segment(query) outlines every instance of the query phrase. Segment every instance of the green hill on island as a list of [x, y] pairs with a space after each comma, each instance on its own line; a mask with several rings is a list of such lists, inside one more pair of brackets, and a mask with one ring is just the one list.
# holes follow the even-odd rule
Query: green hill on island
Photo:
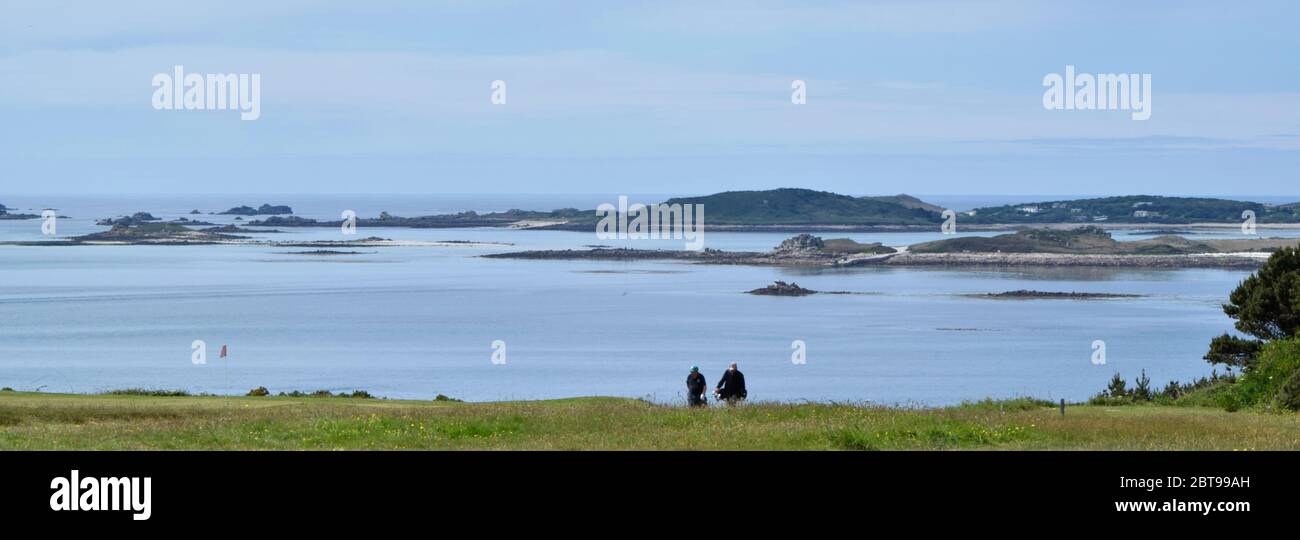
[[967, 213], [960, 221], [964, 223], [987, 224], [1101, 223], [1108, 222], [1168, 224], [1203, 223], [1238, 223], [1244, 220], [1243, 213], [1248, 210], [1254, 213], [1258, 223], [1300, 223], [1300, 205], [1294, 204], [1273, 206], [1255, 202], [1212, 198], [1199, 198], [1134, 195], [1090, 199], [1062, 200], [979, 208]]
[[732, 191], [705, 196], [668, 199], [664, 204], [704, 204], [706, 222], [718, 224], [765, 225], [929, 225], [941, 222], [939, 213], [928, 209], [932, 206], [912, 197], [904, 195], [892, 197], [857, 197], [807, 189], [782, 188], [762, 191]]

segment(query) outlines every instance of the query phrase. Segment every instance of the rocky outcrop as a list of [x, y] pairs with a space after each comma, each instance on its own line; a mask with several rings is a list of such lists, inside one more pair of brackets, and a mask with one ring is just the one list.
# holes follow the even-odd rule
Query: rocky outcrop
[[239, 215], [243, 216], [266, 215], [274, 215], [293, 214], [292, 208], [286, 205], [276, 205], [264, 204], [256, 209], [248, 206], [243, 206], [235, 207], [220, 213], [222, 215]]
[[825, 251], [826, 244], [821, 238], [810, 234], [804, 233], [783, 241], [769, 253], [772, 257], [780, 259], [803, 258], [819, 258], [827, 255]]
[[[261, 226], [268, 227], [272, 226], [295, 227], [328, 226], [330, 224], [319, 222], [314, 219], [291, 216], [286, 217], [280, 216], [276, 216], [265, 219], [249, 222], [249, 226]], [[336, 227], [342, 222], [336, 222], [332, 225]]]
[[130, 216], [125, 216], [117, 218], [107, 218], [96, 221], [96, 225], [105, 226], [137, 226], [145, 223], [152, 222], [161, 221], [161, 219], [154, 216], [148, 212], [137, 212]]
[[748, 291], [748, 294], [776, 296], [804, 296], [814, 294], [818, 292], [798, 286], [796, 283], [788, 283], [781, 281], [776, 281], [771, 285], [765, 287]]

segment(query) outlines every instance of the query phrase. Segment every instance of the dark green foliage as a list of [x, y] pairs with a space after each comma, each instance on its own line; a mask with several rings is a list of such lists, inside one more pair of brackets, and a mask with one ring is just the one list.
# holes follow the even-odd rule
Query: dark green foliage
[[1159, 394], [1169, 396], [1175, 399], [1183, 394], [1181, 386], [1177, 381], [1170, 380]]
[[1150, 388], [1150, 380], [1143, 369], [1139, 377], [1135, 381], [1135, 386], [1131, 395], [1134, 401], [1149, 401], [1153, 398]]
[[345, 392], [333, 393], [327, 390], [318, 390], [309, 393], [295, 390], [290, 392], [281, 392], [277, 395], [284, 397], [318, 397], [327, 398], [331, 397], [350, 398], [372, 399], [375, 397], [363, 390], [357, 390], [350, 393]]
[[258, 387], [253, 389], [248, 392], [247, 396], [255, 397], [268, 396], [269, 392], [267, 388], [263, 386]]
[[1300, 410], [1300, 371], [1296, 371], [1282, 386], [1277, 395], [1277, 405], [1281, 408], [1294, 411]]
[[152, 389], [132, 388], [130, 389], [124, 389], [108, 391], [107, 394], [112, 395], [150, 396], [161, 397], [171, 397], [188, 396], [192, 394], [184, 390], [170, 390]]
[[1275, 340], [1264, 346], [1253, 368], [1244, 374], [1232, 387], [1232, 391], [1225, 396], [1223, 405], [1242, 408], [1249, 407], [1257, 407], [1277, 409], [1291, 409], [1297, 401], [1296, 392], [1300, 387], [1300, 382], [1295, 381], [1300, 369], [1300, 339]]
[[1278, 249], [1258, 271], [1245, 279], [1229, 296], [1229, 302], [1222, 306], [1225, 314], [1234, 319], [1236, 329], [1259, 340], [1254, 341], [1233, 337], [1227, 334], [1214, 338], [1204, 359], [1212, 363], [1220, 363], [1248, 371], [1252, 369], [1265, 342], [1295, 337], [1300, 326], [1300, 247]]
[[1229, 296], [1229, 303], [1223, 305], [1224, 312], [1237, 321], [1234, 325], [1239, 331], [1263, 340], [1274, 340], [1295, 337], [1300, 326], [1300, 248], [1285, 248], [1276, 251], [1257, 272], [1243, 281]]
[[1089, 404], [1098, 405], [1125, 405], [1139, 403], [1155, 402], [1163, 404], [1169, 404], [1197, 391], [1223, 385], [1230, 385], [1238, 379], [1233, 374], [1221, 375], [1214, 370], [1209, 377], [1204, 377], [1185, 383], [1170, 381], [1158, 392], [1150, 389], [1150, 379], [1143, 370], [1130, 389], [1121, 374], [1117, 373], [1113, 376], [1107, 388], [1089, 400]]
[[1118, 372], [1113, 375], [1113, 376], [1104, 395], [1111, 398], [1124, 398], [1129, 396], [1126, 386], [1126, 382]]
[[443, 394], [437, 394], [434, 401], [457, 402], [463, 402], [459, 399], [452, 398]]
[[1258, 355], [1263, 343], [1263, 341], [1242, 339], [1225, 333], [1213, 339], [1209, 349], [1203, 359], [1212, 364], [1224, 364], [1230, 368], [1235, 367], [1244, 370], [1249, 368]]

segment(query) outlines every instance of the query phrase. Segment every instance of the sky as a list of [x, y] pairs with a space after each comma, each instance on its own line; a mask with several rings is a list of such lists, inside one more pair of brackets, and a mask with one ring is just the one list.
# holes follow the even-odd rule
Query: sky
[[[938, 0], [814, 1], [390, 1], [227, 0], [223, 2], [0, 0], [0, 194], [223, 193], [709, 193], [726, 190], [800, 187], [856, 194], [1300, 195], [1300, 3], [1289, 1]], [[1064, 73], [1068, 65], [1080, 73], [1126, 73], [1151, 75], [1151, 117], [1141, 122], [1124, 110], [1056, 110], [1044, 108], [1045, 76]], [[237, 110], [155, 110], [153, 78], [179, 65], [188, 73], [259, 75], [260, 118], [242, 121]], [[492, 103], [493, 80], [506, 82], [505, 104]], [[794, 80], [805, 81], [806, 102], [791, 103]]]

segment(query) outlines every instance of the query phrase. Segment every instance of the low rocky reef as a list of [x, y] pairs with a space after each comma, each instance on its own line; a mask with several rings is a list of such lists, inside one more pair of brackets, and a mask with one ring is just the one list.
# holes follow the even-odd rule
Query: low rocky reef
[[[550, 212], [538, 212], [513, 209], [503, 212], [481, 213], [470, 211], [451, 214], [410, 217], [395, 216], [383, 211], [377, 218], [357, 218], [355, 224], [358, 228], [373, 227], [406, 228], [457, 228], [480, 227], [510, 227], [532, 221], [544, 223], [556, 222], [582, 215], [577, 209], [563, 209]], [[319, 220], [294, 216], [274, 216], [249, 223], [251, 225], [285, 227], [339, 227], [343, 220]], [[589, 224], [584, 226], [588, 230], [593, 230], [594, 225]]]
[[129, 216], [121, 216], [113, 218], [105, 218], [96, 221], [96, 225], [113, 227], [118, 226], [123, 226], [134, 227], [151, 223], [168, 223], [186, 226], [213, 226], [216, 224], [182, 217], [172, 221], [166, 222], [148, 212], [137, 212]]
[[216, 244], [261, 245], [276, 247], [303, 248], [421, 246], [480, 245], [476, 244], [456, 244], [433, 242], [406, 242], [377, 237], [370, 237], [348, 240], [280, 241], [261, 241], [228, 232], [242, 232], [259, 233], [280, 231], [253, 231], [231, 226], [227, 226], [196, 230], [176, 222], [149, 222], [134, 225], [117, 224], [105, 231], [56, 240], [0, 242], [0, 245], [39, 246], [114, 245], [212, 245]]
[[[244, 228], [236, 225], [226, 225], [222, 226], [216, 226], [202, 229], [203, 232], [218, 233], [247, 234], [283, 233], [283, 231], [272, 229], [257, 230]], [[196, 225], [200, 224], [207, 225], [199, 222], [190, 222], [190, 224]]]
[[1124, 242], [1116, 241], [1109, 232], [1093, 225], [1069, 229], [1057, 229], [1041, 228], [1020, 230], [1014, 233], [994, 236], [966, 236], [911, 245], [908, 252], [918, 254], [998, 254], [1127, 255], [1143, 256], [1220, 254], [1249, 252], [1268, 253], [1283, 247], [1291, 247], [1300, 243], [1300, 239], [1282, 238], [1196, 240], [1174, 235], [1161, 235], [1141, 240]]
[[976, 298], [999, 299], [1066, 299], [1071, 300], [1094, 299], [1109, 299], [1138, 298], [1144, 296], [1137, 294], [1101, 293], [1081, 292], [1050, 292], [1023, 289], [998, 293], [972, 294], [966, 296]]
[[882, 263], [892, 266], [929, 267], [979, 267], [1002, 268], [1029, 267], [1075, 267], [1164, 269], [1209, 268], [1252, 270], [1262, 266], [1268, 256], [1224, 255], [1211, 254], [1199, 255], [1118, 255], [1106, 254], [1084, 255], [1049, 253], [915, 253], [907, 252]]
[[281, 254], [290, 255], [317, 256], [329, 256], [352, 255], [374, 254], [376, 252], [348, 251], [329, 250], [321, 249], [316, 250], [291, 252], [284, 252]]

